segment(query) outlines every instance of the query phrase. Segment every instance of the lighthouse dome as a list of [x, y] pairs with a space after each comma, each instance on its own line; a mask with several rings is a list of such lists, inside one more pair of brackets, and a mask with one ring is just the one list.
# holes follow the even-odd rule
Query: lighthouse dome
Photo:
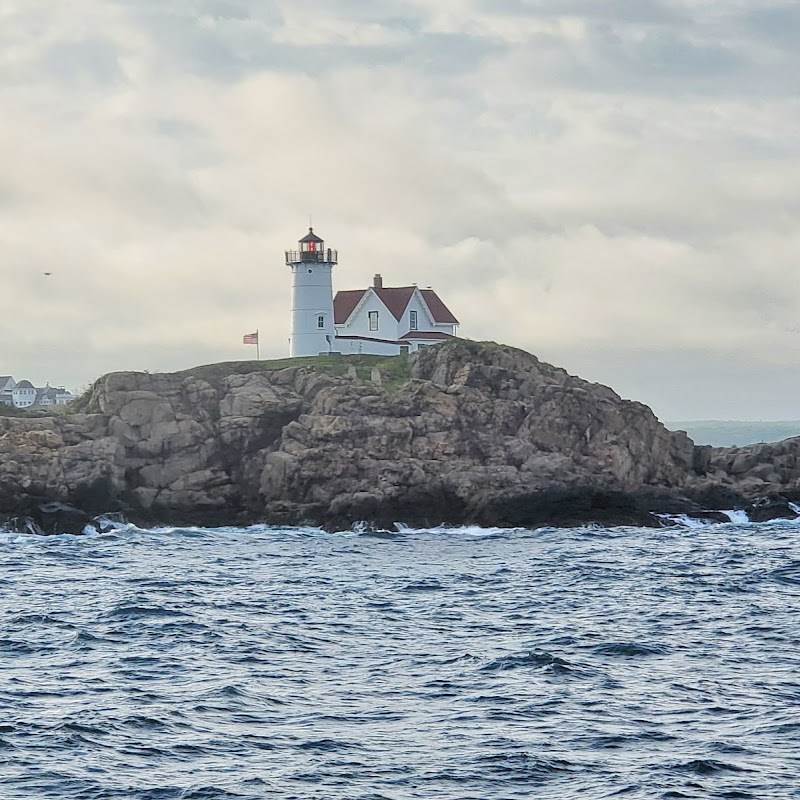
[[325, 241], [319, 237], [313, 232], [313, 228], [311, 226], [308, 233], [302, 238], [298, 241], [301, 244], [314, 242], [315, 243], [321, 244]]
[[307, 234], [298, 241], [298, 250], [286, 251], [286, 261], [287, 265], [312, 262], [319, 263], [337, 264], [337, 251], [329, 248], [326, 251], [323, 239], [315, 234], [312, 227], [310, 227]]

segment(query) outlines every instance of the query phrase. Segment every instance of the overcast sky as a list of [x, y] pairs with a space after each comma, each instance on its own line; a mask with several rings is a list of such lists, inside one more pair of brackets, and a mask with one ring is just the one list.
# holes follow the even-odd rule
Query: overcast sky
[[80, 388], [108, 370], [168, 370], [253, 356], [241, 335], [260, 329], [262, 358], [288, 355], [290, 275], [282, 254], [304, 234], [311, 213], [315, 230], [340, 252], [334, 288], [362, 288], [380, 271], [386, 285], [432, 285], [460, 320], [462, 336], [510, 343], [651, 406], [661, 418], [800, 419], [800, 56], [800, 3], [772, 0], [73, 0], [2, 0], [0, 21], [0, 374]]

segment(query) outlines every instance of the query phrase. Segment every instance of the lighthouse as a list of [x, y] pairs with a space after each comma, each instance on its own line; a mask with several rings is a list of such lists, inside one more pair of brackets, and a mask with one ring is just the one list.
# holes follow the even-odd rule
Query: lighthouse
[[332, 280], [332, 270], [337, 261], [337, 251], [325, 248], [324, 242], [310, 227], [308, 232], [298, 243], [298, 249], [285, 251], [286, 263], [292, 271], [292, 298], [290, 352], [291, 357], [311, 356], [332, 352], [335, 338]]

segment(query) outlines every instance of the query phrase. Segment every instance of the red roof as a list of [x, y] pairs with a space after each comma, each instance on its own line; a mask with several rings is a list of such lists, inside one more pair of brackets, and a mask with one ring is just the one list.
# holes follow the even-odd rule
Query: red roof
[[443, 302], [433, 290], [429, 289], [422, 289], [421, 293], [435, 321], [440, 324], [459, 324], [458, 321]]
[[346, 290], [337, 292], [334, 298], [334, 323], [338, 325], [343, 325], [350, 316], [367, 290]]
[[354, 335], [337, 335], [333, 338], [337, 340], [348, 340], [374, 342], [384, 343], [398, 345], [407, 345], [410, 341], [421, 340], [442, 340], [456, 338], [448, 334], [436, 331], [411, 331], [397, 340], [393, 340], [366, 336]]
[[398, 345], [403, 344], [404, 342], [387, 339], [373, 337], [353, 335], [338, 335], [334, 337], [337, 340], [349, 340], [360, 341], [377, 342]]
[[437, 331], [410, 331], [400, 338], [404, 340], [421, 340], [425, 339], [430, 340], [440, 340], [454, 338], [452, 335]]
[[413, 294], [416, 287], [413, 286], [409, 287], [387, 288], [373, 288], [373, 290], [395, 318], [399, 322], [402, 317], [404, 312]]
[[[374, 292], [396, 319], [400, 321], [417, 287], [378, 288], [373, 287]], [[338, 291], [334, 299], [334, 323], [338, 325], [345, 324], [363, 297], [367, 289]], [[458, 321], [432, 289], [424, 289], [420, 291], [436, 323], [441, 324], [458, 324]]]

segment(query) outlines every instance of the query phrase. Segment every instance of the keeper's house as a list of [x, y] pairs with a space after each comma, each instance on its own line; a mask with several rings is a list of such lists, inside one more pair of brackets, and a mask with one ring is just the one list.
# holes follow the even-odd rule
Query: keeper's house
[[420, 289], [416, 285], [401, 287], [385, 287], [380, 274], [375, 274], [372, 286], [365, 289], [339, 291], [333, 297], [332, 272], [338, 257], [337, 251], [325, 248], [324, 241], [309, 228], [309, 233], [299, 241], [299, 250], [286, 252], [286, 263], [292, 270], [292, 332], [290, 343], [290, 356], [308, 356], [326, 353], [393, 355], [415, 351], [420, 347], [439, 343], [455, 336], [459, 322], [433, 289]]
[[357, 353], [394, 354], [413, 351], [423, 346], [437, 343], [455, 336], [459, 322], [432, 289], [420, 289], [416, 286], [400, 287], [383, 287], [381, 275], [376, 274], [370, 288], [337, 292], [333, 300], [336, 350], [345, 353]]

